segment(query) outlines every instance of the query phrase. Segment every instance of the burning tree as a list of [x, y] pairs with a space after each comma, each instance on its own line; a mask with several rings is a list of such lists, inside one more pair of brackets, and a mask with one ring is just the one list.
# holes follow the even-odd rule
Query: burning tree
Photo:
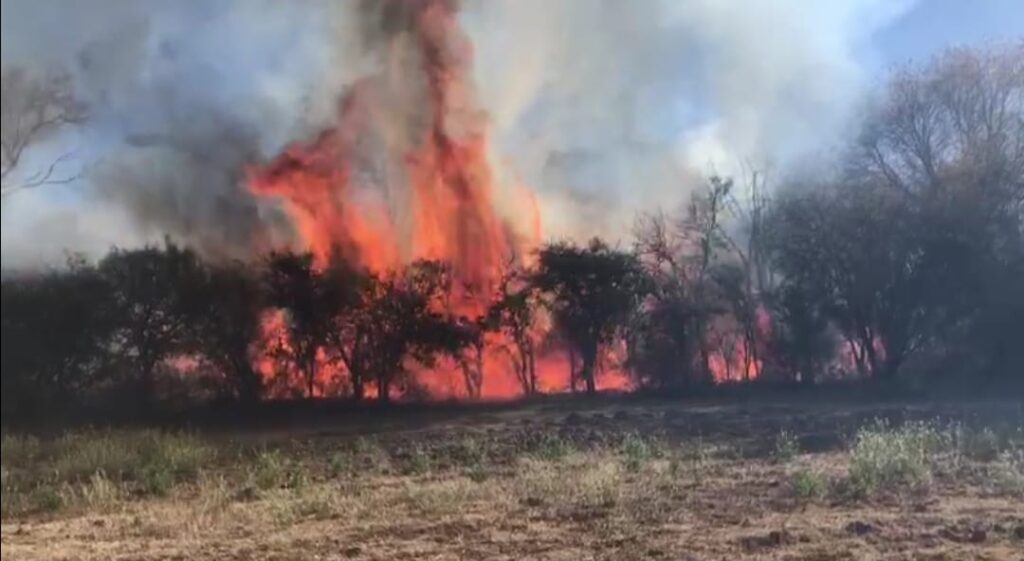
[[595, 370], [604, 348], [619, 335], [649, 289], [649, 281], [635, 255], [614, 249], [595, 237], [585, 248], [569, 243], [558, 243], [547, 245], [540, 251], [537, 269], [532, 278], [532, 285], [543, 294], [544, 304], [551, 312], [557, 327], [580, 359], [579, 376], [584, 382], [588, 393], [595, 393]]
[[315, 394], [319, 370], [331, 360], [328, 356], [339, 316], [349, 312], [358, 302], [358, 275], [335, 251], [326, 268], [315, 267], [312, 253], [274, 252], [268, 257], [265, 278], [270, 303], [284, 312], [284, 326], [271, 352], [286, 366], [285, 375], [291, 370], [300, 373], [304, 382], [306, 397], [311, 399]]
[[467, 327], [465, 321], [450, 314], [443, 308], [443, 301], [451, 291], [450, 268], [438, 262], [420, 261], [405, 268], [382, 275], [364, 276], [357, 306], [345, 314], [337, 316], [338, 327], [335, 331], [335, 347], [350, 376], [354, 395], [358, 400], [365, 395], [365, 384], [375, 381], [378, 396], [381, 401], [389, 401], [393, 387], [403, 385], [412, 362], [424, 366], [433, 366], [439, 354], [456, 355], [474, 340], [475, 332]]
[[190, 293], [187, 300], [190, 307], [192, 347], [220, 373], [224, 387], [236, 398], [248, 403], [258, 400], [263, 394], [263, 379], [254, 366], [259, 352], [258, 345], [266, 300], [256, 272], [242, 262], [206, 265], [188, 289]]
[[494, 301], [488, 310], [484, 325], [488, 330], [495, 331], [501, 335], [496, 342], [497, 348], [507, 356], [525, 395], [537, 394], [536, 339], [540, 329], [537, 321], [538, 295], [531, 283], [528, 272], [510, 263], [502, 277]]

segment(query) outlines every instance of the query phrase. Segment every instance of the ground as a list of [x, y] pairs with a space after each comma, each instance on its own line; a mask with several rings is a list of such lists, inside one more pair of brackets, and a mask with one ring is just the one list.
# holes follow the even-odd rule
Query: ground
[[551, 559], [794, 560], [915, 559], [927, 560], [1024, 559], [1024, 406], [1018, 401], [948, 404], [751, 403], [743, 404], [625, 399], [583, 400], [558, 399], [514, 407], [379, 412], [181, 432], [122, 429], [37, 438], [4, 434], [3, 560], [297, 559]]

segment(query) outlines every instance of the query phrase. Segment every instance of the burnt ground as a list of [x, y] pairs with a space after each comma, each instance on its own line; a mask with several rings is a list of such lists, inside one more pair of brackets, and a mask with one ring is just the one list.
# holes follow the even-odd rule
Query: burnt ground
[[[812, 401], [733, 404], [694, 401], [584, 400], [565, 399], [508, 407], [405, 411], [394, 415], [369, 414], [317, 419], [300, 418], [202, 430], [194, 436], [217, 453], [195, 476], [158, 495], [137, 496], [94, 477], [79, 483], [63, 483], [56, 495], [67, 497], [61, 508], [7, 512], [2, 523], [2, 559], [365, 559], [671, 559], [675, 560], [1024, 559], [1024, 501], [1013, 483], [1020, 467], [1005, 459], [1024, 442], [1024, 406], [1018, 401], [860, 404]], [[956, 423], [994, 436], [1002, 452], [990, 455], [936, 450], [924, 477], [856, 492], [849, 481], [856, 430], [884, 418], [893, 426], [920, 420], [941, 428]]]

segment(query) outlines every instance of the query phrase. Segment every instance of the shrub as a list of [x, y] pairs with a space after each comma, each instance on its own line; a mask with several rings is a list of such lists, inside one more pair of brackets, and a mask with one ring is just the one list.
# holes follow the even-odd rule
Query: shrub
[[827, 488], [826, 482], [819, 474], [807, 469], [799, 469], [791, 474], [790, 479], [790, 489], [794, 497], [802, 501], [808, 501], [822, 498], [826, 494]]
[[928, 483], [931, 477], [932, 456], [941, 448], [941, 435], [931, 426], [921, 423], [910, 423], [898, 428], [889, 427], [886, 423], [880, 421], [858, 430], [851, 455], [849, 473], [852, 490], [859, 494], [868, 494], [880, 489], [896, 489], [908, 486], [918, 486]]

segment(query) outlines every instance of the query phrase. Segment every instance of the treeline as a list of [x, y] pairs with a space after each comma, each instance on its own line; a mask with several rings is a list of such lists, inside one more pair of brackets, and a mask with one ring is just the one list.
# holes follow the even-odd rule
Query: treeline
[[[481, 395], [485, 353], [497, 344], [526, 395], [538, 391], [537, 361], [555, 348], [565, 353], [572, 383], [593, 392], [604, 369], [628, 372], [637, 387], [675, 392], [725, 379], [810, 383], [853, 376], [886, 384], [958, 382], [971, 385], [1020, 384], [1024, 375], [1024, 90], [1024, 45], [984, 52], [954, 51], [926, 66], [897, 74], [834, 170], [767, 186], [763, 174], [751, 173], [741, 181], [712, 177], [679, 211], [639, 216], [630, 247], [614, 247], [602, 241], [550, 243], [522, 263], [510, 262], [489, 287], [463, 286], [449, 264], [424, 261], [379, 274], [361, 270], [338, 253], [318, 264], [309, 253], [275, 252], [249, 263], [206, 262], [189, 249], [173, 245], [112, 251], [96, 264], [73, 258], [66, 268], [41, 273], [4, 275], [2, 291], [2, 395], [4, 416], [26, 416], [97, 399], [114, 407], [151, 407], [159, 398], [197, 399], [197, 393], [248, 401], [270, 396], [416, 397], [421, 390], [407, 367], [449, 361], [463, 374], [467, 396]], [[168, 383], [182, 370], [191, 372], [185, 385]], [[467, 298], [483, 305], [460, 306]]]

